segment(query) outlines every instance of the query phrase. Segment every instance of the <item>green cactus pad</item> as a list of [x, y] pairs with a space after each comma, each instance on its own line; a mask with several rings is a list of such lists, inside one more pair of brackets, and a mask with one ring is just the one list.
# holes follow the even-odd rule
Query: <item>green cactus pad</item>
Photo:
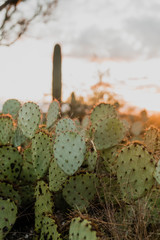
[[57, 122], [55, 130], [56, 134], [60, 134], [58, 133], [63, 132], [69, 131], [76, 132], [77, 130], [76, 126], [73, 120], [69, 118], [63, 118], [61, 119]]
[[47, 120], [46, 124], [47, 128], [53, 127], [54, 123], [56, 122], [60, 115], [60, 105], [58, 101], [56, 100], [54, 100], [49, 106], [48, 112], [47, 115]]
[[137, 143], [133, 143], [123, 148], [119, 154], [117, 160], [117, 175], [121, 190], [125, 198], [129, 200], [135, 200], [146, 195], [149, 190], [150, 190], [154, 183], [153, 172], [154, 174], [156, 162], [152, 154], [150, 154], [147, 150], [142, 144]]
[[20, 146], [28, 140], [27, 137], [25, 137], [21, 129], [17, 126], [17, 127], [14, 133], [12, 140], [13, 146], [16, 147]]
[[92, 127], [96, 127], [96, 126], [100, 119], [101, 120], [111, 118], [117, 118], [118, 116], [117, 112], [114, 106], [110, 104], [102, 103], [101, 103], [95, 107], [91, 113], [90, 118], [92, 125]]
[[93, 142], [88, 142], [87, 151], [86, 150], [85, 161], [83, 162], [83, 166], [89, 171], [94, 171], [94, 170], [96, 166], [98, 155], [98, 154], [93, 144], [91, 143]]
[[14, 201], [17, 205], [20, 205], [21, 203], [21, 198], [17, 190], [14, 189], [12, 185], [5, 182], [0, 182], [0, 197], [9, 198]]
[[58, 165], [56, 161], [53, 159], [50, 164], [49, 171], [49, 190], [55, 192], [56, 192], [62, 189], [63, 185], [66, 180], [68, 176]]
[[2, 114], [1, 116], [0, 114], [0, 145], [4, 145], [9, 144], [13, 135], [14, 129], [13, 121], [10, 115], [6, 115]]
[[0, 240], [3, 240], [5, 236], [6, 236], [13, 226], [16, 220], [17, 214], [17, 207], [15, 203], [9, 199], [6, 200], [2, 198], [0, 198]]
[[65, 173], [69, 175], [73, 175], [79, 168], [82, 164], [84, 160], [86, 148], [85, 142], [83, 138], [77, 133], [73, 132], [66, 132], [64, 133], [60, 133], [60, 134], [56, 136], [54, 147], [54, 155], [55, 159], [60, 167]]
[[118, 152], [122, 147], [122, 145], [116, 145], [116, 146], [100, 151], [100, 154], [103, 159], [104, 166], [106, 167], [107, 172], [111, 173], [116, 175], [116, 166], [117, 160], [116, 155], [117, 157]]
[[7, 99], [9, 100], [5, 101], [2, 107], [2, 113], [6, 114], [10, 114], [14, 119], [16, 119], [18, 115], [18, 112], [21, 106], [21, 103], [16, 99]]
[[98, 180], [95, 174], [91, 173], [88, 173], [79, 175], [73, 176], [71, 176], [67, 182], [65, 184], [63, 190], [63, 196], [66, 202], [73, 208], [83, 210], [89, 206], [89, 204], [93, 199], [96, 193], [96, 185], [98, 181]]
[[52, 214], [54, 208], [54, 204], [52, 195], [49, 190], [48, 186], [43, 180], [37, 182], [37, 185], [35, 189], [35, 195], [36, 199], [35, 206], [35, 229], [36, 233], [40, 233], [40, 232], [42, 225], [43, 218], [45, 214]]
[[30, 148], [28, 148], [24, 150], [23, 155], [23, 163], [20, 175], [20, 177], [19, 177], [23, 184], [34, 183], [37, 179], [36, 173], [33, 165], [32, 156], [32, 152]]
[[40, 240], [62, 240], [62, 237], [61, 239], [60, 235], [57, 230], [57, 226], [54, 219], [53, 220], [52, 216], [44, 216], [42, 224], [41, 234], [40, 236]]
[[79, 217], [75, 218], [73, 218], [70, 225], [69, 234], [69, 240], [98, 240], [97, 235], [96, 237], [96, 232], [93, 228], [91, 224], [91, 222], [86, 219], [82, 219]]
[[37, 176], [37, 179], [44, 177], [49, 167], [50, 162], [52, 157], [53, 151], [52, 141], [50, 136], [46, 133], [42, 131], [38, 131], [40, 132], [36, 133], [32, 140], [32, 153], [33, 165], [35, 169], [35, 172]]
[[108, 118], [110, 119], [105, 119], [101, 121], [99, 121], [95, 130], [94, 135], [94, 142], [97, 149], [97, 150], [101, 150], [109, 148], [114, 146], [121, 142], [124, 137], [126, 133], [126, 129], [123, 124], [123, 122], [118, 119], [114, 118]]
[[31, 102], [27, 102], [20, 108], [18, 118], [18, 125], [21, 129], [23, 133], [26, 137], [31, 138], [34, 136], [35, 132], [38, 128], [40, 121], [41, 114], [40, 111], [39, 106], [35, 103]]
[[19, 176], [22, 164], [22, 157], [21, 155], [16, 148], [9, 146], [4, 146], [0, 148], [0, 181], [7, 181], [12, 183], [17, 181], [18, 176]]

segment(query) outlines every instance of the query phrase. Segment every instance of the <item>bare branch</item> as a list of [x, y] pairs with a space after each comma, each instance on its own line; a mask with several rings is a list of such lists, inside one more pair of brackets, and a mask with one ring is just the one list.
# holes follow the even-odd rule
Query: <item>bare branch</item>
[[[28, 29], [31, 23], [36, 17], [41, 16], [44, 21], [46, 22], [49, 17], [52, 13], [54, 8], [56, 7], [58, 0], [46, 0], [45, 2], [40, 0], [35, 0], [35, 2], [33, 2], [29, 0], [6, 0], [0, 7], [0, 11], [2, 11], [4, 17], [0, 17], [0, 45], [7, 46], [9, 46], [16, 42]], [[31, 11], [27, 11], [26, 15], [25, 5], [27, 8], [29, 4]], [[33, 6], [34, 4], [34, 8], [33, 10]], [[23, 4], [20, 3], [22, 2]]]
[[4, 2], [0, 7], [0, 11], [1, 11], [9, 5], [14, 5], [15, 6], [22, 0], [8, 0]]

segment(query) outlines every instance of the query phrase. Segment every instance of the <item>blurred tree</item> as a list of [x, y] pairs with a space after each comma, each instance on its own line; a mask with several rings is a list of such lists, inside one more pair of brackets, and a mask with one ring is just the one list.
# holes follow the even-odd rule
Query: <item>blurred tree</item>
[[33, 20], [39, 17], [44, 20], [47, 21], [49, 17], [53, 12], [53, 9], [56, 7], [58, 0], [26, 0], [0, 0], [0, 45], [10, 46], [12, 44], [17, 40], [27, 31], [30, 24]]

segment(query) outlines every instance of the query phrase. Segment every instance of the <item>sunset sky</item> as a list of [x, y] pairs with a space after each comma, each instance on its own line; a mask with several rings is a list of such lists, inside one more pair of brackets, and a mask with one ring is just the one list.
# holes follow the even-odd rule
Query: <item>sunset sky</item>
[[[58, 4], [51, 19], [48, 23], [33, 22], [28, 31], [20, 40], [10, 47], [4, 47], [0, 46], [0, 101], [3, 102], [9, 98], [16, 98], [23, 101], [31, 100], [36, 101], [40, 101], [44, 100], [43, 95], [51, 93], [52, 65], [52, 56], [54, 44], [60, 43], [62, 47], [62, 53], [63, 101], [67, 99], [73, 90], [78, 95], [86, 97], [90, 92], [90, 86], [98, 82], [98, 72], [104, 73], [103, 82], [109, 82], [113, 86], [112, 90], [120, 95], [130, 104], [151, 110], [160, 111], [160, 13], [160, 2], [157, 0], [123, 0], [119, 1], [113, 0], [58, 0]], [[22, 3], [24, 9], [25, 11], [24, 3]], [[105, 74], [108, 70], [109, 74]]]

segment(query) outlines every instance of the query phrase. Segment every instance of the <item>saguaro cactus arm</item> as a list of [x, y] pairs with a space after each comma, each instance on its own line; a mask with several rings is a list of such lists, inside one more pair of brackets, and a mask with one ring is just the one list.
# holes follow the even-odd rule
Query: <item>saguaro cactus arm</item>
[[53, 70], [52, 87], [52, 98], [55, 99], [55, 98], [59, 101], [61, 102], [61, 88], [62, 90], [61, 81], [61, 48], [59, 44], [56, 44], [54, 48], [53, 61]]

